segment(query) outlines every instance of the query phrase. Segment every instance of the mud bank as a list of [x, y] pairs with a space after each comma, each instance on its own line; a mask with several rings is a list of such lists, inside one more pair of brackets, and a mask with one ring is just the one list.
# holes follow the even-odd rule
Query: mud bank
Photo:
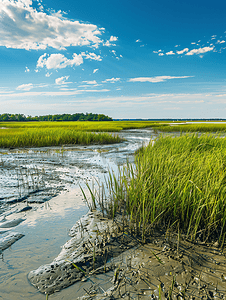
[[[41, 292], [49, 295], [62, 289], [78, 281], [84, 282], [84, 295], [77, 298], [81, 300], [90, 299], [189, 299], [226, 299], [226, 252], [210, 244], [192, 243], [182, 238], [178, 239], [174, 233], [167, 234], [153, 232], [149, 242], [143, 245], [135, 238], [123, 233], [121, 221], [114, 222], [105, 218], [98, 212], [92, 212], [81, 218], [70, 231], [71, 239], [62, 247], [62, 251], [50, 264], [44, 265], [29, 273], [28, 278], [32, 284]], [[95, 274], [105, 274], [101, 283], [95, 280]]]
[[63, 246], [59, 255], [49, 264], [41, 266], [36, 270], [31, 271], [28, 275], [29, 281], [41, 292], [47, 294], [51, 294], [69, 286], [78, 281], [86, 279], [90, 275], [97, 272], [106, 272], [114, 267], [109, 261], [114, 257], [116, 257], [127, 249], [134, 247], [137, 242], [130, 238], [119, 233], [119, 226], [112, 220], [103, 217], [101, 213], [97, 211], [89, 213], [80, 219], [72, 228], [69, 233], [72, 238]]

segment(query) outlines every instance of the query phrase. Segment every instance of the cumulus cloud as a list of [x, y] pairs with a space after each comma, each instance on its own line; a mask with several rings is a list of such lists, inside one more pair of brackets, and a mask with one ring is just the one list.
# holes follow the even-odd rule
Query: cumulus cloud
[[27, 67], [25, 67], [25, 72], [30, 72], [30, 69]]
[[186, 53], [185, 55], [188, 55], [201, 54], [211, 51], [214, 49], [214, 45], [213, 47], [205, 47], [197, 49], [194, 49]]
[[94, 68], [93, 73], [95, 73], [100, 69], [95, 69]]
[[149, 82], [154, 83], [163, 82], [167, 80], [173, 79], [177, 79], [193, 77], [194, 76], [156, 76], [154, 77], [144, 77], [132, 78], [127, 81], [132, 82]]
[[118, 40], [118, 38], [117, 37], [111, 36], [109, 40], [106, 41], [103, 45], [108, 47], [112, 46], [116, 46], [116, 44], [112, 43], [110, 43]]
[[[0, 46], [4, 46], [8, 48], [24, 49], [28, 50], [33, 49], [46, 49], [48, 46], [56, 49], [64, 49], [69, 46], [92, 46], [97, 48], [103, 42], [100, 37], [103, 31], [95, 25], [91, 24], [85, 24], [78, 21], [72, 21], [62, 17], [61, 13], [50, 13], [48, 14], [42, 11], [39, 11], [32, 7], [32, 0], [1, 0], [0, 11]], [[109, 39], [115, 40], [116, 36]]]
[[56, 84], [59, 85], [67, 84], [68, 83], [64, 81], [67, 80], [68, 80], [69, 76], [62, 76], [64, 77], [57, 78], [55, 81]]
[[31, 83], [27, 84], [23, 84], [18, 86], [17, 89], [18, 90], [29, 91], [33, 88], [33, 84]]
[[182, 54], [189, 51], [189, 49], [187, 48], [182, 49], [184, 50], [177, 51], [176, 50], [177, 54]]
[[121, 78], [110, 78], [112, 79], [107, 79], [101, 82], [104, 83], [114, 83], [121, 80], [119, 79]]
[[94, 60], [98, 61], [102, 61], [101, 55], [97, 55], [94, 53], [87, 52], [83, 52], [79, 54], [74, 53], [72, 59], [67, 59], [64, 55], [59, 53], [55, 54], [47, 55], [46, 53], [40, 56], [37, 63], [37, 68], [41, 68], [45, 67], [48, 69], [61, 69], [65, 68], [69, 66], [71, 67], [76, 66], [83, 64], [83, 57], [86, 59]]
[[157, 54], [160, 56], [164, 56], [164, 54], [162, 53]]
[[119, 40], [117, 39], [119, 38], [115, 36], [111, 36], [110, 38], [110, 42], [115, 41]]
[[41, 68], [45, 67], [48, 69], [60, 69], [65, 68], [68, 66], [78, 66], [82, 64], [83, 62], [83, 58], [81, 54], [77, 55], [76, 53], [73, 54], [73, 58], [72, 59], [68, 59], [62, 54], [51, 54], [49, 57], [46, 53], [39, 57], [37, 64], [37, 68]]

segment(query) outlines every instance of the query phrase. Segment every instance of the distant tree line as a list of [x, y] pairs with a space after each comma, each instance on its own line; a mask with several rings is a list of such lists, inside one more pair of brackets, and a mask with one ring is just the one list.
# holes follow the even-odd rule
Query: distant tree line
[[0, 114], [0, 120], [1, 122], [10, 121], [16, 122], [17, 120], [18, 122], [25, 121], [113, 121], [113, 119], [103, 114], [96, 114], [90, 113], [82, 114], [84, 113], [68, 114], [58, 114], [54, 115], [36, 116], [34, 117], [30, 116], [26, 116], [23, 114], [15, 114], [3, 113], [5, 114]]

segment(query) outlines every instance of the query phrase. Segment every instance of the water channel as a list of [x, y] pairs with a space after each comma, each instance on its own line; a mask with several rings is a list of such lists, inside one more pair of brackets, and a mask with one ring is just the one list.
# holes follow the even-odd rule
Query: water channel
[[[24, 149], [0, 149], [0, 241], [13, 232], [25, 235], [1, 253], [0, 262], [0, 299], [11, 300], [30, 299], [34, 300], [45, 299], [45, 295], [37, 291], [28, 281], [27, 274], [42, 265], [49, 263], [59, 254], [61, 247], [69, 238], [67, 234], [70, 229], [88, 210], [79, 185], [85, 188], [85, 181], [91, 185], [94, 181], [104, 182], [109, 169], [117, 173], [119, 167], [128, 161], [133, 162], [134, 152], [143, 145], [147, 145], [151, 139], [155, 139], [158, 135], [151, 129], [143, 129], [139, 130], [128, 130], [118, 133], [125, 141], [119, 144], [109, 145], [73, 146]], [[76, 299], [79, 294], [83, 294], [82, 282], [52, 295], [48, 299]], [[22, 222], [16, 226], [7, 228], [1, 226], [4, 222], [18, 219]]]

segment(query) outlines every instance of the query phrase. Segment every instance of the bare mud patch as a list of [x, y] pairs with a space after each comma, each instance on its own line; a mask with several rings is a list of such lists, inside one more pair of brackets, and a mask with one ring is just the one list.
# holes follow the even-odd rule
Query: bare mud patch
[[[187, 299], [226, 299], [226, 252], [211, 244], [192, 243], [173, 234], [169, 235], [154, 233], [149, 242], [143, 245], [135, 238], [124, 233], [120, 223], [104, 218], [101, 213], [95, 211], [86, 215], [80, 219], [70, 231], [71, 239], [63, 246], [59, 255], [49, 264], [41, 266], [37, 269], [30, 272], [28, 276], [29, 281], [42, 293], [50, 295], [80, 281], [83, 283], [84, 295], [77, 298], [81, 300], [90, 299]], [[97, 274], [103, 274], [102, 281], [97, 279]]]

